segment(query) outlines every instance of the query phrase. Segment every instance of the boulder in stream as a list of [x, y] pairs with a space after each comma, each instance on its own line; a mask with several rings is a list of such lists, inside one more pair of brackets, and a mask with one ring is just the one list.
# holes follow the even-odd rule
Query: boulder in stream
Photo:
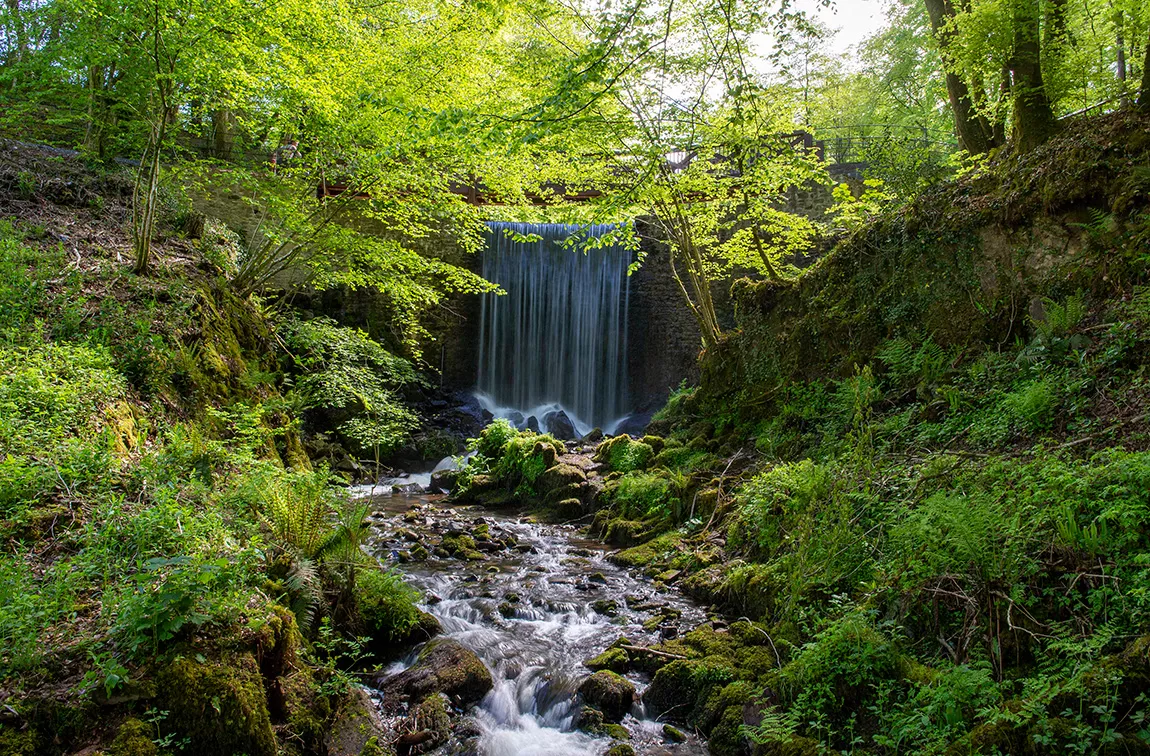
[[603, 670], [593, 674], [580, 685], [579, 692], [586, 703], [602, 712], [606, 721], [618, 723], [630, 712], [635, 698], [636, 689], [632, 683], [614, 672]]
[[555, 410], [544, 415], [543, 420], [543, 425], [551, 436], [562, 441], [574, 441], [578, 439], [578, 435], [573, 423], [565, 412], [561, 410]]
[[414, 703], [441, 692], [457, 707], [466, 708], [479, 702], [494, 685], [491, 673], [475, 653], [451, 639], [438, 639], [428, 643], [420, 653], [416, 662], [409, 668], [391, 677], [377, 678], [376, 684], [384, 693], [385, 706], [392, 707], [404, 698]]

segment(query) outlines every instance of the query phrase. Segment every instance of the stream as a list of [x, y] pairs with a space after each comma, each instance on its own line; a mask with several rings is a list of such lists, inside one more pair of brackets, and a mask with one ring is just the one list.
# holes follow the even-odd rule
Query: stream
[[[604, 753], [613, 742], [609, 737], [589, 735], [576, 729], [580, 706], [577, 687], [591, 672], [582, 664], [624, 635], [634, 643], [650, 644], [693, 628], [705, 620], [705, 612], [674, 591], [658, 591], [648, 578], [606, 561], [609, 550], [600, 543], [583, 538], [575, 525], [538, 525], [510, 515], [466, 506], [449, 506], [438, 497], [396, 494], [372, 496], [376, 535], [371, 548], [381, 562], [394, 568], [426, 596], [422, 608], [440, 620], [444, 635], [473, 650], [493, 673], [494, 687], [471, 713], [480, 731], [476, 746], [457, 752], [499, 756], [570, 756]], [[488, 531], [492, 542], [513, 545], [509, 548], [487, 549], [486, 559], [467, 561], [433, 553], [423, 561], [407, 560], [416, 533], [431, 541], [435, 534], [463, 534]], [[693, 736], [678, 744], [665, 738], [663, 724], [645, 718], [638, 702], [622, 723], [637, 754], [672, 755], [706, 754], [706, 747]], [[640, 693], [650, 681], [640, 675], [627, 675]], [[414, 661], [414, 653], [388, 671], [399, 672]], [[455, 753], [450, 744], [435, 753]]]

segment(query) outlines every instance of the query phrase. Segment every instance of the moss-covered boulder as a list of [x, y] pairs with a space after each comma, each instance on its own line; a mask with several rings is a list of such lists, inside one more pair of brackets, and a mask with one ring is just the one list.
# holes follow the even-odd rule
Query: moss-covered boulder
[[376, 685], [384, 691], [386, 705], [391, 706], [403, 700], [418, 702], [429, 696], [439, 693], [444, 693], [453, 704], [462, 708], [478, 703], [493, 686], [493, 680], [490, 672], [484, 664], [473, 652], [452, 639], [438, 639], [429, 642], [421, 652], [415, 664], [390, 678], [378, 679]]
[[277, 748], [259, 664], [251, 653], [243, 652], [215, 660], [202, 660], [180, 656], [161, 669], [157, 675], [157, 688], [162, 709], [169, 712], [164, 724], [181, 737], [187, 737], [195, 745], [197, 753], [206, 756], [231, 756], [236, 753], [245, 753], [249, 756], [276, 756]]
[[451, 735], [451, 717], [449, 711], [449, 701], [441, 694], [436, 694], [425, 699], [418, 704], [401, 726], [402, 731], [394, 745], [398, 756], [416, 753], [426, 753], [447, 742]]
[[366, 690], [357, 686], [351, 690], [339, 707], [324, 739], [324, 746], [328, 756], [359, 756], [373, 739], [378, 742], [384, 738], [384, 732], [379, 714]]
[[586, 483], [587, 477], [583, 470], [573, 465], [562, 463], [557, 463], [543, 472], [536, 481], [535, 487], [540, 496], [545, 496], [554, 491], [574, 486], [578, 487]]
[[632, 683], [614, 672], [604, 670], [595, 673], [586, 679], [579, 687], [579, 692], [585, 702], [603, 713], [605, 720], [617, 723], [628, 714], [634, 702], [636, 691]]
[[624, 743], [615, 743], [605, 752], [604, 756], [635, 756], [635, 750], [630, 744]]
[[608, 670], [617, 673], [623, 673], [629, 670], [630, 664], [630, 655], [624, 647], [632, 645], [631, 641], [625, 637], [620, 637], [600, 654], [583, 662], [585, 666], [594, 671]]
[[144, 722], [135, 718], [129, 718], [120, 727], [113, 741], [106, 752], [106, 756], [154, 756], [158, 755], [158, 748], [151, 738], [152, 733]]

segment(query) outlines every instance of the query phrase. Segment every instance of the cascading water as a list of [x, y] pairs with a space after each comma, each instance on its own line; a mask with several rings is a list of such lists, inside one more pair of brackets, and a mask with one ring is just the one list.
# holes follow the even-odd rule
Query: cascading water
[[[562, 242], [577, 232], [598, 239], [614, 227], [606, 225], [587, 227], [556, 224], [494, 223], [489, 223], [488, 244], [483, 257], [482, 276], [500, 285], [508, 293], [483, 299], [479, 351], [478, 392], [495, 416], [507, 416], [510, 410], [542, 419], [547, 410], [563, 409], [581, 434], [596, 426], [609, 430], [627, 411], [627, 322], [630, 252], [616, 245], [587, 251], [563, 246]], [[536, 242], [522, 242], [509, 237], [507, 232], [540, 238]]]
[[[581, 539], [575, 526], [520, 522], [503, 514], [466, 507], [440, 507], [421, 497], [397, 496], [376, 498], [376, 534], [370, 550], [429, 598], [424, 608], [440, 621], [444, 635], [475, 652], [492, 673], [494, 685], [479, 704], [462, 714], [472, 718], [480, 734], [468, 743], [450, 742], [434, 753], [464, 753], [479, 756], [602, 756], [613, 743], [611, 736], [588, 734], [577, 729], [582, 703], [576, 689], [591, 672], [582, 662], [599, 654], [622, 636], [639, 646], [656, 644], [667, 628], [651, 628], [650, 618], [662, 615], [675, 629], [667, 635], [677, 637], [681, 628], [695, 627], [705, 619], [705, 613], [690, 601], [608, 561], [603, 545]], [[638, 756], [702, 756], [706, 749], [694, 736], [681, 743], [668, 742], [661, 722], [650, 720], [638, 703], [622, 721]], [[435, 539], [462, 533], [482, 534], [475, 542], [480, 550], [497, 541], [513, 545], [491, 552], [483, 562], [436, 556]], [[407, 558], [415, 542], [426, 543], [432, 552], [426, 560]], [[392, 675], [416, 660], [416, 653], [387, 671]], [[644, 675], [628, 674], [641, 691], [647, 682]]]

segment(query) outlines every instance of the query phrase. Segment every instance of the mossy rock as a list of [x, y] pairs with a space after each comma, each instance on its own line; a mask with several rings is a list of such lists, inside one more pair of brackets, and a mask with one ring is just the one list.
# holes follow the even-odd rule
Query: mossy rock
[[609, 748], [605, 753], [604, 756], [635, 756], [635, 750], [630, 744], [624, 743], [616, 743]]
[[744, 707], [740, 705], [726, 707], [722, 712], [718, 722], [709, 732], [707, 744], [709, 753], [715, 756], [741, 756], [747, 751], [744, 738], [740, 733], [741, 728], [746, 724], [744, 720]]
[[632, 683], [614, 672], [604, 670], [595, 673], [582, 682], [578, 690], [584, 701], [589, 705], [603, 712], [605, 720], [617, 723], [630, 712], [636, 696], [636, 690]]
[[587, 479], [583, 470], [570, 464], [558, 463], [547, 469], [539, 476], [534, 485], [536, 490], [541, 496], [545, 496], [553, 491], [572, 486], [580, 486], [586, 483]]
[[613, 647], [605, 650], [600, 654], [584, 662], [584, 666], [594, 671], [606, 670], [621, 674], [629, 670], [630, 658], [628, 653], [624, 648]]
[[367, 748], [370, 741], [383, 739], [384, 732], [380, 718], [375, 706], [366, 690], [360, 687], [354, 687], [341, 703], [324, 737], [324, 752], [329, 756], [359, 756]]
[[631, 738], [630, 732], [620, 724], [614, 723], [607, 723], [603, 725], [603, 730], [604, 734], [616, 740], [630, 740]]
[[245, 753], [251, 756], [276, 756], [277, 750], [259, 665], [251, 653], [241, 653], [219, 660], [199, 661], [181, 656], [160, 670], [157, 676], [157, 687], [162, 708], [170, 713], [164, 723], [181, 737], [188, 737], [202, 756], [231, 756], [235, 753]]
[[650, 717], [663, 717], [679, 722], [685, 722], [694, 706], [699, 687], [694, 677], [695, 663], [685, 660], [675, 660], [661, 666], [643, 695], [643, 702]]
[[385, 699], [397, 703], [402, 699], [418, 702], [429, 696], [439, 693], [446, 694], [453, 704], [462, 708], [478, 703], [493, 686], [493, 680], [490, 672], [479, 658], [473, 652], [452, 639], [437, 639], [428, 643], [421, 652], [415, 664], [394, 676], [377, 681], [376, 685], [385, 691]]
[[820, 743], [813, 739], [797, 736], [793, 736], [786, 741], [756, 745], [753, 750], [754, 756], [819, 756], [824, 753]]
[[158, 749], [151, 737], [152, 731], [145, 723], [135, 718], [129, 718], [120, 726], [116, 736], [106, 752], [106, 756], [154, 756], [158, 755]]
[[[628, 548], [610, 555], [608, 560], [620, 566], [637, 567], [647, 567], [660, 563], [669, 557], [678, 553], [683, 536], [676, 532], [670, 532], [662, 535], [639, 545]], [[641, 527], [646, 523], [637, 523]], [[617, 523], [622, 521], [612, 521]]]
[[662, 731], [665, 739], [670, 742], [675, 743], [681, 743], [686, 741], [687, 735], [681, 730], [669, 724], [664, 724]]

